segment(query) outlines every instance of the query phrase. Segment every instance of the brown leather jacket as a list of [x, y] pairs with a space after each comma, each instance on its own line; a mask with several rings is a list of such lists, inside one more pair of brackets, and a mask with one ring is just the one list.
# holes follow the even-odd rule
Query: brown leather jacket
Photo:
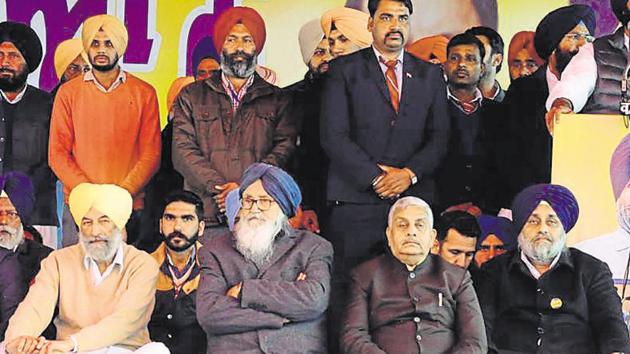
[[216, 217], [218, 209], [212, 197], [218, 193], [215, 186], [229, 182], [238, 183], [244, 170], [253, 162], [263, 162], [278, 166], [283, 168], [294, 151], [297, 135], [295, 121], [289, 110], [290, 98], [277, 87], [267, 83], [256, 73], [253, 83], [248, 89], [237, 111], [232, 115], [231, 100], [221, 84], [221, 71], [217, 71], [208, 79], [190, 84], [181, 91], [174, 104], [172, 158], [175, 169], [183, 175], [185, 183], [184, 188], [198, 194], [203, 200], [205, 207], [205, 221], [213, 226], [219, 223]]

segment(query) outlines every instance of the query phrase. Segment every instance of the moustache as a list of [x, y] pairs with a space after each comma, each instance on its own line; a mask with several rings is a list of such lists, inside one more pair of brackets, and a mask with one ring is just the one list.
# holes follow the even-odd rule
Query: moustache
[[0, 68], [0, 73], [2, 73], [6, 72], [11, 73], [15, 75], [16, 73], [16, 71], [12, 69], [6, 68]]
[[3, 225], [4, 226], [0, 226], [0, 232], [5, 232], [10, 234], [11, 235], [15, 235], [17, 232], [17, 228], [14, 228], [9, 226]]
[[247, 60], [248, 60], [252, 59], [254, 55], [246, 52], [242, 50], [237, 50], [237, 51], [231, 54], [228, 54], [228, 57], [233, 60], [237, 57], [242, 57]]
[[167, 235], [166, 234], [166, 239], [170, 241], [171, 240], [175, 238], [180, 238], [184, 240], [188, 240], [188, 238], [182, 233], [178, 231], [174, 231]]
[[399, 31], [394, 31], [387, 33], [385, 37], [386, 39], [390, 37], [395, 34], [398, 34], [401, 38], [402, 39], [404, 40], [404, 35]]

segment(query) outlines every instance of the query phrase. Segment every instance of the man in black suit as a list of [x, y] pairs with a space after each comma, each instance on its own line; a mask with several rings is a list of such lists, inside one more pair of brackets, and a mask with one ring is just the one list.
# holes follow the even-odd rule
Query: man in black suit
[[416, 59], [403, 51], [409, 35], [409, 17], [413, 10], [410, 0], [370, 0], [368, 6], [370, 14], [368, 28], [373, 36], [373, 46], [331, 61], [321, 98], [321, 143], [330, 160], [327, 184], [327, 200], [332, 203], [327, 227], [322, 234], [331, 240], [335, 249], [335, 277], [333, 281], [332, 314], [344, 297], [347, 273], [353, 266], [382, 252], [383, 231], [386, 226], [386, 214], [394, 199], [401, 195], [418, 196], [430, 202], [436, 201], [436, 190], [432, 175], [445, 154], [449, 129], [445, 84], [440, 67]]

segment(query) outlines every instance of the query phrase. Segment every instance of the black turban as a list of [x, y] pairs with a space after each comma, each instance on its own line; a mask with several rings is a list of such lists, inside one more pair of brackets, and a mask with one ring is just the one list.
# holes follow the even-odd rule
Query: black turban
[[31, 73], [37, 69], [42, 59], [42, 45], [38, 36], [32, 28], [24, 24], [16, 22], [6, 21], [1, 23], [0, 24], [0, 43], [6, 42], [10, 42], [14, 44], [16, 48], [20, 51], [26, 62], [28, 67], [28, 72]]
[[571, 5], [556, 9], [545, 16], [536, 28], [534, 40], [535, 48], [538, 54], [542, 59], [547, 60], [553, 51], [561, 41], [563, 37], [582, 21], [592, 35], [595, 32], [596, 22], [595, 14], [591, 7], [584, 5]]
[[614, 13], [617, 18], [622, 24], [626, 28], [627, 24], [630, 20], [630, 12], [627, 8], [627, 0], [611, 0], [611, 7]]

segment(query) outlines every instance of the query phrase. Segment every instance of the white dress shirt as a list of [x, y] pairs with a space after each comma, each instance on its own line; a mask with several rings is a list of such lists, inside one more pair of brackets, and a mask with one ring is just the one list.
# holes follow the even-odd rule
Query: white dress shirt
[[84, 266], [86, 270], [90, 272], [93, 282], [94, 286], [98, 286], [107, 276], [111, 274], [115, 266], [119, 266], [119, 272], [122, 272], [123, 268], [124, 254], [122, 244], [118, 249], [111, 264], [106, 268], [105, 272], [101, 273], [96, 262], [90, 257], [86, 254], [84, 258]]
[[[403, 70], [404, 49], [397, 58], [398, 62], [395, 68], [395, 71], [397, 82], [399, 102], [402, 96]], [[372, 47], [380, 67], [382, 71], [384, 76], [386, 75], [387, 67], [384, 63], [382, 63], [380, 59], [382, 57], [386, 61], [387, 61], [386, 57], [379, 52], [373, 45]]]

